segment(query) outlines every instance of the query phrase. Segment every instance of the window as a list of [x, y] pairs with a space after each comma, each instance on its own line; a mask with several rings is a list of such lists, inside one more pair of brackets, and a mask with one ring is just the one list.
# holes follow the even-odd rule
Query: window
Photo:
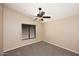
[[27, 40], [28, 39], [32, 39], [36, 38], [36, 25], [24, 24], [22, 24], [22, 39]]

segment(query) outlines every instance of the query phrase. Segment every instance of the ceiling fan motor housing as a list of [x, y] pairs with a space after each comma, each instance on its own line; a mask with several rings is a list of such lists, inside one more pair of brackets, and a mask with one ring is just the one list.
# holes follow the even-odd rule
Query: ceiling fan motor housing
[[41, 17], [46, 13], [42, 11], [42, 12], [36, 15], [39, 17]]

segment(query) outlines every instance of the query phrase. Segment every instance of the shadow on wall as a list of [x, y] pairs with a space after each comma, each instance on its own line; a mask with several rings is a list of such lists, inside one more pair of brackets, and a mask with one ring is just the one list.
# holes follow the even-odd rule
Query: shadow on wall
[[2, 22], [2, 4], [0, 2], [0, 56], [2, 53], [2, 36], [3, 38], [2, 34], [3, 36], [3, 32], [2, 29], [3, 31], [2, 27], [3, 29], [2, 25], [3, 27]]

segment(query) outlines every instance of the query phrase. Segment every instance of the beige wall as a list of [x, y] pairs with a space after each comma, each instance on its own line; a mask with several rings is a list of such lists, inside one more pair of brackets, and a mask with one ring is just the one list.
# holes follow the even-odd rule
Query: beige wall
[[0, 4], [0, 56], [2, 52], [2, 37], [3, 33], [2, 28], [3, 28], [2, 21], [2, 4]]
[[56, 45], [64, 48], [70, 50], [74, 52], [79, 53], [79, 15], [70, 17], [60, 20], [53, 20], [55, 21], [45, 23], [45, 30], [44, 28], [45, 32], [45, 37], [46, 37], [44, 41], [48, 42], [52, 44], [55, 44]]
[[[42, 32], [42, 24], [40, 22], [36, 22], [32, 20], [34, 19], [31, 19], [24, 15], [16, 11], [5, 6], [4, 9], [4, 49], [3, 47], [4, 52], [10, 50], [20, 47], [26, 45], [33, 43], [38, 42], [42, 40], [42, 35], [43, 37]], [[37, 36], [36, 34], [36, 39], [26, 40], [22, 40], [22, 34], [21, 36], [22, 32], [21, 34], [22, 29], [21, 31], [21, 25], [22, 23], [27, 24], [35, 24], [36, 26], [36, 32]]]

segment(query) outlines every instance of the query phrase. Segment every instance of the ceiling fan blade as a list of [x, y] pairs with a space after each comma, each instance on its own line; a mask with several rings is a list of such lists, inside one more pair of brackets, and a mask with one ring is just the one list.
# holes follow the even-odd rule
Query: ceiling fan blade
[[51, 16], [43, 16], [43, 18], [51, 18]]

